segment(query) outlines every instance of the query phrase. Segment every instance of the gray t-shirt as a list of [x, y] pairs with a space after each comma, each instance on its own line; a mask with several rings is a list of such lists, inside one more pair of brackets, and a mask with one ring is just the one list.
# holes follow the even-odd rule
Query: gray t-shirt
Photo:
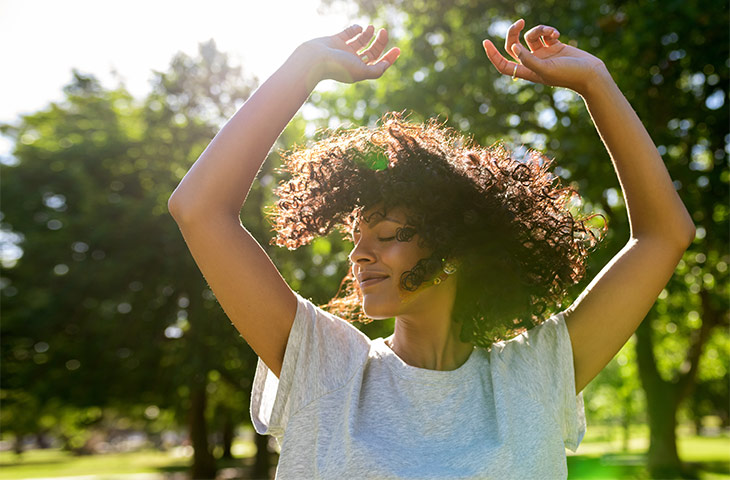
[[561, 312], [539, 325], [510, 340], [493, 344], [490, 350], [475, 348], [465, 363], [454, 371], [436, 371], [407, 365], [380, 338], [372, 340], [344, 320], [326, 312], [297, 294], [298, 306], [286, 349], [279, 380], [259, 358], [251, 398], [251, 417], [257, 433], [273, 435], [281, 448], [276, 478], [289, 479], [548, 479], [567, 478], [566, 447], [575, 452], [586, 430], [582, 393], [576, 396], [571, 341]]

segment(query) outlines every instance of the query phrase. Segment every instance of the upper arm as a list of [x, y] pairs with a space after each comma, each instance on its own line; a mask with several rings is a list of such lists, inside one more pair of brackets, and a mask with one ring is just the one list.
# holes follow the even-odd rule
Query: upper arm
[[671, 277], [685, 249], [680, 244], [659, 238], [630, 239], [620, 252], [616, 254], [564, 313], [565, 322], [569, 332], [573, 351], [576, 381], [576, 393], [581, 391], [610, 361], [628, 340], [638, 327]]
[[246, 341], [275, 375], [279, 377], [290, 331], [296, 314], [297, 298], [260, 245], [242, 225], [237, 217], [223, 214], [213, 215], [207, 217], [177, 222], [193, 257], [226, 314]]

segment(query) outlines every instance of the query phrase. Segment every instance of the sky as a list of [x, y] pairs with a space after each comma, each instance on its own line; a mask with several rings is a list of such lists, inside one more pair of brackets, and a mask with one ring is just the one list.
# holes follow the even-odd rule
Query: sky
[[[72, 68], [96, 76], [106, 88], [116, 88], [121, 80], [132, 95], [141, 99], [149, 92], [154, 70], [166, 72], [173, 56], [180, 51], [192, 56], [197, 54], [199, 44], [213, 38], [219, 50], [228, 53], [232, 64], [242, 65], [243, 72], [253, 74], [262, 82], [272, 74], [298, 45], [309, 39], [337, 33], [353, 23], [365, 23], [357, 17], [352, 6], [321, 9], [319, 0], [175, 0], [93, 0], [0, 0], [0, 123], [17, 123], [20, 115], [44, 109], [50, 102], [63, 100], [62, 88], [72, 80]], [[8, 232], [0, 232], [0, 263], [7, 268], [23, 255], [17, 245], [19, 237], [8, 238]], [[13, 142], [7, 137], [0, 134], [0, 164], [12, 164]]]
[[48, 102], [62, 99], [62, 87], [71, 81], [71, 68], [96, 75], [106, 87], [115, 87], [118, 82], [112, 74], [115, 70], [133, 96], [141, 98], [148, 92], [153, 70], [165, 71], [174, 54], [180, 51], [195, 56], [198, 44], [213, 38], [219, 50], [228, 53], [233, 61], [263, 81], [286, 59], [296, 46], [311, 38], [337, 33], [347, 26], [358, 21], [351, 7], [330, 8], [320, 12], [320, 0], [207, 0], [203, 1], [175, 0], [127, 0], [123, 2], [115, 0], [0, 0], [0, 69], [4, 72], [0, 77], [0, 123], [14, 123], [20, 114], [33, 112], [45, 107]]
[[[357, 17], [352, 6], [321, 9], [319, 0], [175, 0], [93, 0], [0, 0], [0, 123], [17, 123], [20, 115], [44, 109], [50, 102], [63, 100], [62, 88], [72, 80], [72, 68], [96, 76], [106, 88], [115, 88], [121, 80], [132, 95], [141, 99], [149, 92], [154, 70], [166, 71], [173, 56], [180, 51], [192, 56], [197, 54], [199, 44], [213, 38], [219, 50], [229, 54], [232, 64], [242, 65], [244, 73], [253, 73], [261, 83], [272, 74], [298, 45], [309, 39], [337, 33], [353, 23], [365, 23]], [[16, 244], [19, 238], [7, 238], [8, 232], [0, 232], [0, 260], [4, 267], [12, 264], [23, 254]], [[0, 135], [0, 164], [12, 163], [13, 144], [8, 137]]]

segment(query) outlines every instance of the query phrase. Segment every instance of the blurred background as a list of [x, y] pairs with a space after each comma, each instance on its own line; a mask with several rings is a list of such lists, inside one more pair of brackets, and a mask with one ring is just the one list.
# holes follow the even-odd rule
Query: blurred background
[[[502, 138], [515, 149], [538, 148], [555, 161], [554, 172], [583, 195], [585, 212], [600, 212], [609, 219], [609, 234], [590, 260], [586, 278], [572, 290], [567, 306], [629, 238], [628, 220], [618, 181], [581, 98], [574, 93], [501, 77], [487, 60], [480, 42], [486, 37], [503, 46], [507, 26], [520, 17], [530, 26], [543, 23], [559, 28], [562, 39], [601, 57], [649, 131], [697, 228], [697, 237], [635, 335], [584, 392], [588, 431], [576, 454], [568, 451], [569, 478], [677, 478], [730, 479], [730, 399], [729, 226], [728, 3], [719, 1], [497, 0], [325, 0], [100, 2], [0, 1], [0, 134], [0, 350], [0, 479], [75, 477], [102, 479], [273, 478], [278, 456], [276, 443], [254, 433], [249, 416], [250, 392], [257, 358], [224, 314], [193, 261], [166, 204], [171, 192], [224, 122], [303, 40], [336, 33], [352, 23], [388, 28], [392, 42], [404, 53], [380, 81], [346, 85], [323, 82], [284, 132], [260, 172], [241, 214], [243, 223], [266, 250], [293, 289], [321, 304], [333, 296], [347, 268], [348, 244], [334, 234], [293, 252], [271, 246], [272, 231], [264, 216], [282, 174], [276, 173], [281, 151], [317, 138], [325, 127], [371, 125], [386, 111], [406, 109], [416, 121], [438, 116], [486, 146]], [[357, 326], [373, 338], [390, 332], [393, 320]]]

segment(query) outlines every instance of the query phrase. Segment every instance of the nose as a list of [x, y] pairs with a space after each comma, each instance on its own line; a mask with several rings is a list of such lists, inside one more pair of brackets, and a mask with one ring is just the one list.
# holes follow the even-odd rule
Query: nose
[[355, 243], [348, 257], [352, 264], [357, 264], [374, 262], [375, 258], [373, 250], [367, 240], [365, 235], [362, 235]]

